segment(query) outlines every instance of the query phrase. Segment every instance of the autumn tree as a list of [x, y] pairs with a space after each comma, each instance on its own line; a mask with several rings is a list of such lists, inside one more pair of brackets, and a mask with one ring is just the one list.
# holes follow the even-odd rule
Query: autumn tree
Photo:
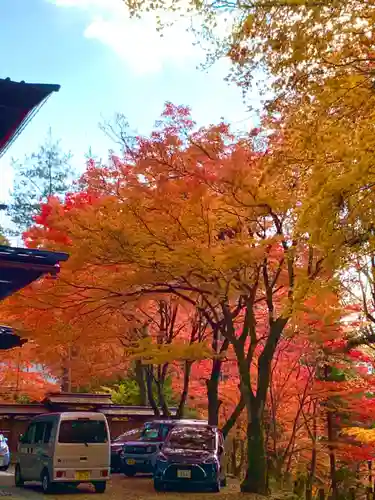
[[23, 162], [12, 160], [12, 165], [15, 172], [15, 178], [12, 193], [12, 199], [9, 209], [9, 213], [11, 220], [15, 227], [14, 233], [20, 235], [25, 230], [33, 224], [33, 218], [39, 212], [40, 204], [46, 202], [49, 196], [54, 195], [59, 196], [65, 194], [71, 186], [73, 179], [74, 173], [70, 164], [71, 160], [71, 155], [63, 152], [58, 141], [54, 140], [50, 129], [45, 140], [44, 144], [40, 146], [39, 150], [26, 157]]
[[[140, 365], [140, 376], [144, 383], [148, 401], [157, 416], [161, 414], [167, 417], [171, 416], [165, 389], [170, 378], [175, 376], [176, 372], [182, 372], [183, 383], [180, 390], [180, 398], [175, 393], [175, 403], [177, 400], [177, 417], [181, 418], [184, 414], [189, 391], [190, 377], [193, 364], [199, 360], [211, 357], [211, 352], [205, 342], [207, 337], [207, 323], [200, 312], [192, 308], [189, 304], [183, 303], [174, 297], [163, 297], [158, 300], [147, 302], [147, 308], [141, 306], [137, 315], [138, 321], [142, 323], [138, 329], [139, 335], [135, 336], [127, 351], [128, 356]], [[153, 395], [155, 387], [156, 397]], [[136, 378], [139, 384], [139, 377]]]
[[[177, 397], [178, 403], [177, 415], [182, 415], [184, 411], [189, 389], [190, 376], [192, 364], [203, 355], [208, 356], [203, 343], [211, 335], [210, 341], [213, 354], [210, 371], [207, 375], [206, 384], [208, 402], [208, 418], [212, 425], [218, 425], [220, 402], [219, 395], [219, 386], [223, 357], [228, 347], [228, 342], [212, 332], [201, 311], [193, 308], [188, 304], [169, 307], [174, 301], [164, 299], [143, 301], [131, 311], [122, 311], [121, 304], [117, 306], [129, 323], [127, 328], [117, 335], [124, 346], [129, 346], [130, 339], [146, 342], [147, 351], [142, 348], [127, 352], [128, 358], [133, 360], [135, 377], [140, 391], [140, 401], [144, 404], [150, 403], [156, 415], [162, 411], [164, 415], [169, 415], [169, 409], [163, 402], [163, 381], [171, 369], [176, 370], [176, 362], [183, 364], [183, 384], [181, 388], [181, 397]], [[65, 204], [67, 210], [92, 202], [99, 197], [105, 197], [111, 194], [116, 194], [119, 181], [117, 172], [120, 162], [118, 157], [111, 155], [109, 165], [104, 167], [92, 160], [87, 161], [87, 170], [78, 183], [83, 190], [89, 188], [91, 194], [79, 193], [68, 195]], [[72, 244], [66, 234], [59, 233], [50, 227], [48, 233], [44, 233], [43, 246], [49, 249], [51, 244]], [[47, 300], [51, 307], [73, 308], [72, 298], [76, 296], [77, 289], [73, 286], [69, 292], [65, 291], [70, 297], [62, 306], [52, 300], [54, 294], [49, 291], [50, 296]], [[235, 422], [244, 405], [242, 401], [229, 417], [225, 427], [228, 432]], [[36, 217], [37, 224], [46, 224], [49, 207], [43, 207], [41, 216]], [[159, 353], [155, 358], [155, 351], [149, 350], [153, 343], [153, 338], [159, 346]], [[155, 400], [153, 393], [153, 386], [158, 387], [159, 395]], [[35, 226], [26, 236], [38, 233], [39, 229]], [[181, 350], [180, 337], [188, 345]], [[143, 361], [150, 357], [154, 362], [148, 365]], [[85, 281], [87, 275], [83, 273], [81, 280]], [[190, 306], [191, 311], [187, 313], [186, 305]], [[100, 311], [103, 315], [103, 307], [99, 306]], [[124, 141], [126, 136], [124, 131]]]
[[0, 375], [1, 386], [0, 399], [5, 402], [15, 402], [22, 403], [33, 402], [42, 400], [45, 396], [47, 392], [56, 391], [57, 385], [49, 373], [36, 363], [36, 357], [34, 351], [35, 347], [33, 343], [26, 343], [24, 346], [6, 351], [2, 351], [0, 355], [1, 362]]
[[[124, 1], [132, 15], [139, 15], [148, 8], [157, 11], [162, 23], [164, 11], [182, 11], [194, 15], [199, 12], [203, 20], [202, 35], [213, 42], [210, 61], [228, 55], [232, 62], [231, 79], [246, 91], [253, 89], [260, 75], [264, 76], [263, 88], [266, 94], [261, 115], [266, 117], [266, 125], [281, 132], [283, 136], [283, 147], [277, 160], [299, 169], [300, 175], [314, 176], [311, 186], [310, 205], [306, 205], [306, 219], [312, 221], [309, 231], [321, 242], [324, 238], [326, 248], [340, 247], [339, 258], [344, 245], [349, 248], [349, 254], [353, 256], [361, 242], [373, 246], [373, 197], [374, 173], [372, 168], [374, 87], [373, 79], [374, 57], [373, 47], [375, 6], [373, 1], [351, 0], [330, 0], [321, 5], [309, 0], [256, 0], [239, 4], [231, 2], [187, 2], [158, 0], [158, 2]], [[231, 21], [232, 30], [224, 34], [215, 30], [222, 20]], [[316, 224], [316, 220], [323, 221], [323, 226]]]
[[[45, 371], [58, 382], [62, 390], [68, 392], [75, 392], [78, 388], [85, 387], [92, 390], [97, 390], [104, 383], [122, 375], [129, 364], [126, 359], [124, 348], [118, 338], [118, 330], [124, 330], [126, 321], [120, 314], [101, 315], [92, 308], [92, 314], [88, 315], [79, 302], [77, 293], [72, 290], [70, 296], [72, 301], [62, 305], [54, 293], [54, 287], [56, 280], [46, 278], [34, 283], [21, 292], [3, 302], [1, 306], [1, 315], [7, 318], [7, 322], [18, 330], [22, 336], [32, 341], [33, 349], [33, 362], [43, 366]], [[107, 334], [103, 338], [103, 330]]]
[[[344, 77], [348, 75], [361, 74], [371, 78], [374, 59], [372, 47], [374, 32], [374, 5], [372, 0], [365, 2], [358, 0], [327, 1], [321, 6], [310, 0], [253, 0], [242, 3], [217, 1], [211, 2], [204, 2], [173, 0], [159, 0], [155, 2], [146, 2], [123, 0], [132, 15], [139, 15], [153, 9], [158, 15], [159, 24], [163, 25], [164, 15], [183, 12], [193, 17], [199, 14], [202, 27], [194, 29], [204, 40], [212, 42], [209, 62], [214, 61], [221, 57], [229, 57], [233, 64], [231, 73], [232, 79], [246, 89], [250, 89], [255, 82], [255, 76], [263, 73], [266, 82], [265, 89], [269, 88], [271, 78], [273, 90], [277, 97], [281, 97], [287, 101], [297, 94], [302, 95], [322, 84], [328, 79]], [[221, 21], [232, 29], [223, 31], [219, 29]]]
[[[52, 227], [57, 239], [59, 234], [66, 235], [70, 242], [71, 283], [88, 299], [104, 304], [115, 298], [128, 305], [141, 298], [162, 294], [175, 296], [201, 311], [215, 336], [233, 348], [238, 369], [241, 394], [248, 418], [248, 471], [242, 486], [244, 491], [263, 493], [267, 492], [264, 426], [264, 412], [269, 387], [272, 362], [279, 342], [286, 331], [295, 331], [294, 320], [296, 313], [310, 296], [330, 290], [332, 272], [324, 266], [326, 255], [310, 243], [309, 236], [300, 226], [300, 216], [306, 202], [306, 187], [294, 169], [276, 166], [271, 154], [278, 144], [278, 137], [266, 153], [254, 150], [252, 137], [236, 140], [225, 124], [195, 131], [188, 109], [168, 104], [160, 122], [149, 138], [138, 137], [122, 159], [105, 168], [89, 172], [86, 194], [64, 205], [54, 199], [42, 212], [44, 228]], [[31, 245], [44, 245], [47, 234], [43, 228], [34, 227], [27, 235]], [[257, 317], [266, 311], [267, 326], [259, 331]], [[255, 376], [251, 376], [256, 348], [258, 353]], [[64, 295], [64, 283], [59, 281], [57, 293]], [[100, 271], [101, 266], [111, 267], [111, 273]], [[78, 278], [83, 272], [87, 278], [83, 281]]]

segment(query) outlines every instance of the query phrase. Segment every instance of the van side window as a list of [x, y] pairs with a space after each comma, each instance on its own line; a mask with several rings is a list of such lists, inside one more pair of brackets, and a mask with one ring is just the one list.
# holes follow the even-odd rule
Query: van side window
[[45, 429], [44, 438], [43, 442], [46, 444], [50, 442], [51, 435], [53, 426], [52, 422], [47, 422], [45, 425]]
[[39, 444], [43, 443], [43, 438], [45, 427], [46, 424], [43, 422], [38, 422], [36, 423], [36, 427], [35, 434], [34, 443]]
[[25, 444], [29, 444], [33, 443], [34, 439], [35, 431], [35, 424], [30, 424], [27, 430], [22, 439], [22, 443]]

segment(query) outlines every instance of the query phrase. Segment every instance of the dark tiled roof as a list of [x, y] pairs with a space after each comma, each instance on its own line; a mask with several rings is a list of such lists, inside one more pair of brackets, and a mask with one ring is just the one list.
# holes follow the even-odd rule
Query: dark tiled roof
[[8, 148], [42, 105], [51, 94], [52, 92], [56, 92], [60, 89], [60, 85], [34, 84], [22, 82], [14, 82], [8, 79], [0, 79], [0, 156], [2, 156]]
[[30, 249], [8, 247], [0, 245], [0, 300], [1, 300], [21, 289], [25, 287], [45, 274], [57, 274], [59, 271], [59, 262], [65, 261], [69, 258], [68, 254]]
[[21, 347], [28, 340], [20, 338], [11, 327], [5, 326], [0, 325], [0, 350], [6, 350], [11, 349], [17, 347]]
[[[59, 262], [67, 260], [69, 256], [65, 253], [58, 253], [31, 249], [15, 248], [0, 245], [0, 301], [28, 285], [42, 276], [46, 274], [57, 274], [59, 270]], [[21, 346], [27, 341], [22, 339], [9, 327], [0, 325], [0, 350], [5, 350]]]

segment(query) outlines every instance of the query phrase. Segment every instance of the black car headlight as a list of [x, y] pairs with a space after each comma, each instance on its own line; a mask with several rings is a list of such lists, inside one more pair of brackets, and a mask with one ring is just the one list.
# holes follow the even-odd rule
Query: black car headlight
[[162, 462], [164, 463], [168, 461], [167, 457], [162, 453], [159, 453], [157, 457], [157, 461]]

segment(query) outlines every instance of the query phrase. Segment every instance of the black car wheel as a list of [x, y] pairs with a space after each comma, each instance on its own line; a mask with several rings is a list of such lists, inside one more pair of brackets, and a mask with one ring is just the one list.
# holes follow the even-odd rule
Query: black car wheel
[[154, 487], [155, 491], [160, 492], [165, 490], [165, 486], [163, 482], [157, 479], [154, 479]]
[[129, 467], [125, 467], [123, 471], [126, 476], [130, 477], [134, 477], [136, 475], [136, 471], [135, 468]]
[[225, 477], [221, 479], [221, 487], [226, 487], [227, 485], [227, 478]]
[[212, 485], [211, 490], [211, 491], [215, 493], [219, 493], [221, 488], [221, 482], [219, 479], [217, 482]]
[[19, 465], [20, 464], [17, 464], [15, 470], [15, 485], [18, 487], [23, 487], [24, 485], [24, 481], [21, 473], [21, 469]]

